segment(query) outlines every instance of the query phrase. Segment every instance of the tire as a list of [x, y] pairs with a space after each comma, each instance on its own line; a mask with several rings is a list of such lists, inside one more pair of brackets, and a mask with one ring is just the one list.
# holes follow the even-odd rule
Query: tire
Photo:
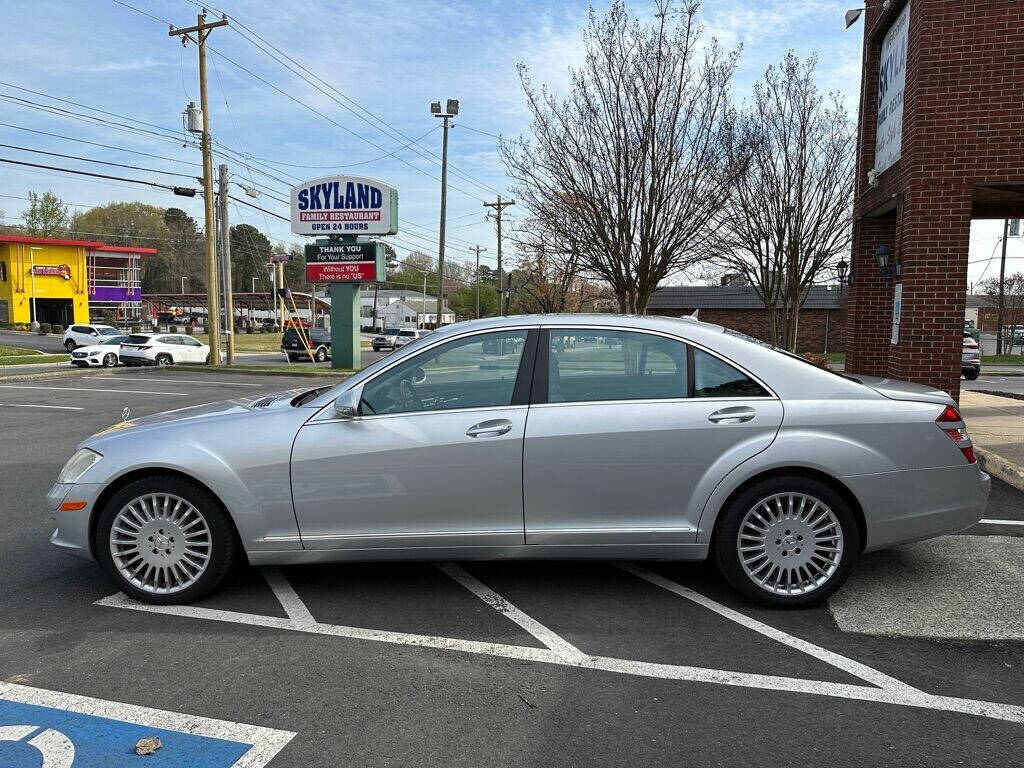
[[103, 367], [113, 367], [117, 365], [118, 359], [117, 355], [114, 353], [107, 353], [104, 357], [102, 363]]
[[380, 347], [376, 346], [372, 347], [372, 348], [374, 352], [378, 352], [380, 351]]
[[327, 351], [325, 347], [322, 346], [317, 348], [314, 354], [314, 360], [317, 362], [322, 362], [326, 361], [327, 357]]
[[[860, 548], [859, 531], [853, 513], [841, 496], [824, 482], [799, 476], [778, 476], [758, 482], [734, 497], [723, 510], [717, 523], [712, 548], [712, 555], [719, 570], [729, 583], [743, 595], [761, 604], [778, 608], [803, 608], [821, 603], [837, 590], [848, 577]], [[802, 542], [816, 538], [815, 550], [812, 554]], [[806, 500], [802, 509], [796, 501], [792, 510], [789, 498]], [[750, 548], [741, 561], [741, 526], [743, 546]], [[763, 529], [763, 544], [752, 537]], [[771, 517], [762, 505], [771, 503]], [[760, 583], [767, 576], [767, 584]]]
[[964, 376], [966, 380], [971, 381], [978, 379], [980, 374], [980, 370], [971, 370], [967, 371], [964, 371]]
[[76, 349], [78, 345], [76, 343], [73, 339], [69, 339], [64, 342], [64, 346], [66, 350], [70, 353]]
[[[112, 496], [100, 513], [94, 540], [94, 549], [102, 566], [126, 595], [144, 602], [163, 605], [187, 603], [206, 595], [220, 584], [233, 567], [238, 553], [236, 534], [230, 519], [214, 496], [196, 483], [173, 475], [156, 474], [131, 482]], [[138, 541], [145, 541], [144, 550], [133, 555], [127, 545], [136, 539], [115, 531], [111, 540], [115, 521], [121, 531], [133, 530], [138, 532]], [[184, 536], [192, 537], [189, 559], [184, 556]], [[162, 551], [149, 551], [151, 544], [157, 544]], [[163, 499], [168, 499], [167, 510], [163, 510]], [[115, 560], [114, 549], [123, 553]], [[134, 514], [127, 511], [130, 504], [134, 506]], [[161, 516], [153, 515], [154, 509], [161, 512]]]
[[289, 361], [293, 362], [297, 362], [299, 360], [299, 356], [294, 354], [288, 354], [288, 357]]
[[156, 364], [159, 366], [169, 366], [174, 364], [173, 357], [168, 354], [159, 354], [155, 359]]

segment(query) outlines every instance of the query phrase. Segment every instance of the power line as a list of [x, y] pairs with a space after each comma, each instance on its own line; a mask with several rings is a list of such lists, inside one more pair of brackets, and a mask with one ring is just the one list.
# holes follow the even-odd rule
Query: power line
[[200, 163], [153, 154], [116, 145], [111, 145], [88, 140], [40, 130], [17, 125], [4, 122], [0, 122], [0, 126], [62, 139], [113, 150], [179, 163], [201, 167]]
[[12, 145], [0, 143], [0, 147], [39, 154], [93, 163], [162, 174], [182, 177], [190, 179], [198, 179], [195, 175], [185, 174], [150, 168], [94, 159], [80, 156], [47, 151]]
[[0, 162], [16, 165], [62, 172], [72, 174], [119, 181], [134, 183], [170, 191], [175, 190], [174, 186], [162, 184], [155, 182], [128, 178], [59, 167], [26, 162], [5, 158], [0, 158]]

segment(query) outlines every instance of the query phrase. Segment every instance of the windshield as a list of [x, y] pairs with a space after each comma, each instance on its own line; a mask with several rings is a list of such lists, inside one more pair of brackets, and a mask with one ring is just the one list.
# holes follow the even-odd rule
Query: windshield
[[412, 330], [403, 330], [399, 332], [399, 336], [408, 337], [416, 337], [416, 331]]
[[136, 344], [143, 344], [149, 342], [152, 336], [146, 335], [141, 335], [133, 334], [128, 336], [125, 343]]
[[771, 344], [762, 340], [732, 329], [724, 328], [723, 332], [733, 336], [769, 349], [784, 356], [797, 360], [818, 370], [825, 371], [834, 375], [859, 384], [863, 384], [863, 382], [856, 378], [843, 372], [833, 370], [829, 367], [823, 367], [797, 354]]
[[400, 329], [394, 328], [385, 328], [382, 333], [385, 335], [398, 335]]
[[100, 335], [107, 336], [118, 336], [122, 335], [121, 331], [115, 328], [109, 327], [98, 327], [96, 329]]

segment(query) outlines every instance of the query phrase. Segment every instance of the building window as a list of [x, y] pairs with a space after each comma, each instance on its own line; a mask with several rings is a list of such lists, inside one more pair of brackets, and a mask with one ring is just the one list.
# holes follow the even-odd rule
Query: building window
[[5, 262], [0, 261], [0, 282], [6, 282], [7, 278], [7, 270]]

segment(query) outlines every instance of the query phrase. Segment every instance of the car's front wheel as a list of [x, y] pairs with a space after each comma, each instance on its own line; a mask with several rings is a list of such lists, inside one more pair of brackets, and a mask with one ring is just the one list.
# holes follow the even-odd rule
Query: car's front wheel
[[757, 482], [731, 500], [718, 523], [713, 544], [713, 555], [719, 569], [732, 586], [749, 598], [771, 607], [796, 608], [809, 606], [822, 602], [837, 590], [847, 578], [860, 549], [859, 532], [853, 514], [841, 496], [824, 482], [799, 476], [782, 476]]
[[327, 352], [326, 348], [321, 346], [322, 347], [318, 347], [314, 354], [314, 359], [318, 362], [322, 362], [326, 361], [327, 357]]
[[69, 339], [64, 342], [64, 347], [69, 353], [75, 350], [77, 346], [76, 342], [72, 339]]
[[190, 602], [208, 593], [221, 583], [232, 568], [236, 555], [237, 545], [231, 522], [215, 498], [201, 486], [182, 478], [170, 475], [155, 475], [131, 482], [112, 497], [101, 512], [95, 536], [95, 550], [102, 565], [126, 594], [141, 601], [159, 604], [174, 604]]
[[118, 360], [117, 355], [113, 353], [107, 353], [103, 359], [103, 367], [113, 367], [117, 364]]

